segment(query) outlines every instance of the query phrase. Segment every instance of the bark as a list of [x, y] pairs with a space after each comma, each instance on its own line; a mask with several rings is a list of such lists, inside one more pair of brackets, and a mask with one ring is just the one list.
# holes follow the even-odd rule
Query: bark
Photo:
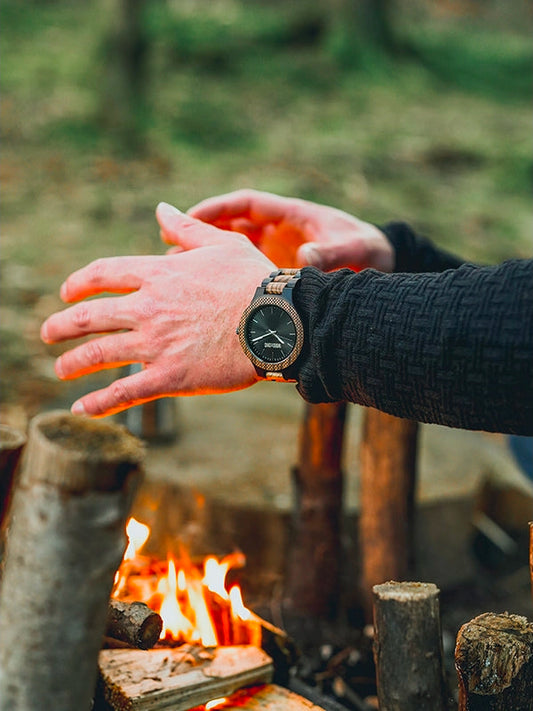
[[533, 624], [523, 617], [506, 613], [502, 614], [484, 613], [462, 626], [458, 633], [455, 654], [455, 663], [459, 680], [459, 711], [533, 711]]
[[359, 539], [361, 558], [361, 572], [362, 600], [367, 620], [372, 620], [372, 587], [388, 580], [404, 580], [408, 577], [413, 564], [413, 518], [418, 430], [418, 423], [391, 416], [373, 409], [366, 409], [360, 449], [361, 465]]
[[21, 453], [26, 442], [26, 438], [25, 434], [14, 428], [4, 425], [0, 425], [0, 560], [2, 559], [9, 512], [12, 497], [16, 482], [16, 476]]
[[318, 616], [325, 618], [333, 617], [336, 612], [340, 590], [341, 534], [343, 479], [341, 468], [341, 460], [346, 407], [346, 403], [307, 405], [300, 433], [299, 465], [292, 471], [296, 495], [291, 548], [289, 554], [285, 593], [285, 601], [289, 609], [297, 614]]
[[14, 497], [2, 588], [0, 594], [0, 711], [39, 711], [44, 708], [59, 711], [82, 711], [90, 708], [97, 672], [97, 660], [105, 628], [109, 599], [115, 573], [126, 545], [125, 524], [135, 491], [140, 482], [143, 453], [142, 445], [123, 428], [59, 412], [52, 412], [35, 417], [31, 424], [28, 446], [19, 486]]
[[146, 650], [152, 648], [158, 641], [163, 626], [162, 618], [145, 604], [141, 602], [125, 602], [112, 599], [109, 604], [106, 632], [107, 636], [127, 643], [133, 647]]
[[438, 588], [433, 584], [405, 582], [391, 582], [374, 586], [375, 624], [374, 654], [376, 666], [379, 705], [380, 711], [443, 711], [447, 708], [444, 675]]
[[530, 570], [531, 588], [532, 598], [533, 596], [533, 522], [529, 522], [529, 564]]

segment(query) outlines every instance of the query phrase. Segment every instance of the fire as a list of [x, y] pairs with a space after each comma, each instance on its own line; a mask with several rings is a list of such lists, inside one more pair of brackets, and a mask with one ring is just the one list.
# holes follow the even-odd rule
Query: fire
[[205, 647], [232, 644], [261, 644], [261, 628], [258, 620], [244, 604], [240, 587], [234, 584], [229, 591], [226, 585], [226, 576], [231, 569], [245, 566], [245, 556], [238, 551], [219, 560], [214, 556], [208, 556], [203, 562], [202, 570], [192, 562], [184, 552], [178, 561], [171, 557], [166, 561], [152, 559], [139, 553], [150, 535], [150, 527], [132, 518], [126, 528], [128, 543], [122, 563], [116, 575], [113, 596], [122, 599], [143, 601], [160, 614], [163, 620], [161, 639], [170, 642], [200, 643]]

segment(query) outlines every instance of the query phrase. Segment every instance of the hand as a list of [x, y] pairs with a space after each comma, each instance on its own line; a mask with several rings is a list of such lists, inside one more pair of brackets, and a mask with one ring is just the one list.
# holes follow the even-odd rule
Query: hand
[[104, 389], [88, 394], [72, 405], [72, 413], [96, 416], [108, 415], [161, 396], [225, 392], [250, 386], [259, 379], [252, 364], [241, 349], [236, 331], [242, 313], [251, 300], [256, 288], [276, 267], [242, 235], [225, 232], [181, 213], [162, 202], [156, 212], [161, 228], [171, 241], [180, 245], [181, 252], [169, 255], [107, 258], [98, 260], [70, 275], [61, 288], [61, 299], [69, 303], [107, 292], [122, 294], [78, 303], [49, 317], [42, 326], [40, 337], [49, 344], [90, 335], [102, 334], [62, 354], [56, 361], [56, 374], [62, 379], [69, 379], [103, 369], [141, 361], [144, 370], [115, 381]]
[[358, 271], [368, 266], [388, 273], [394, 269], [394, 250], [385, 236], [378, 228], [337, 209], [294, 198], [285, 198], [268, 193], [251, 190], [240, 190], [226, 195], [210, 198], [191, 208], [188, 212], [194, 217], [223, 229], [246, 234], [261, 251], [280, 267], [298, 267], [310, 265], [326, 271], [346, 267]]

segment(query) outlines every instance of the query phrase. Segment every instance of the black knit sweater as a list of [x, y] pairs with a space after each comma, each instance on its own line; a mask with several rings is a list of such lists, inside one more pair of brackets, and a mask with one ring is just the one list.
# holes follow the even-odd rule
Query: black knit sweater
[[392, 223], [382, 228], [396, 251], [396, 271], [391, 275], [368, 269], [356, 274], [346, 268], [328, 275], [312, 267], [304, 268], [294, 299], [309, 337], [301, 361], [298, 390], [308, 402], [348, 401], [376, 408], [396, 416], [453, 427], [533, 435], [533, 260], [510, 260], [498, 266], [478, 266], [463, 263], [458, 258], [435, 247], [426, 239], [416, 236], [406, 224]]

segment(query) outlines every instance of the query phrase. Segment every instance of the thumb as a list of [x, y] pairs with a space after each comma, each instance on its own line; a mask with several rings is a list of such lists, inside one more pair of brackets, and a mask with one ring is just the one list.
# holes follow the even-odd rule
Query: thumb
[[161, 238], [168, 244], [179, 245], [182, 249], [187, 250], [218, 243], [225, 239], [220, 230], [187, 214], [183, 213], [173, 206], [162, 201], [156, 208], [156, 217], [161, 228]]
[[310, 242], [302, 244], [298, 249], [296, 257], [300, 266], [308, 265], [313, 266], [323, 271], [329, 271], [345, 267], [358, 271], [368, 266], [368, 251], [367, 247], [363, 241], [355, 240], [350, 240], [336, 243], [332, 242], [326, 243]]

